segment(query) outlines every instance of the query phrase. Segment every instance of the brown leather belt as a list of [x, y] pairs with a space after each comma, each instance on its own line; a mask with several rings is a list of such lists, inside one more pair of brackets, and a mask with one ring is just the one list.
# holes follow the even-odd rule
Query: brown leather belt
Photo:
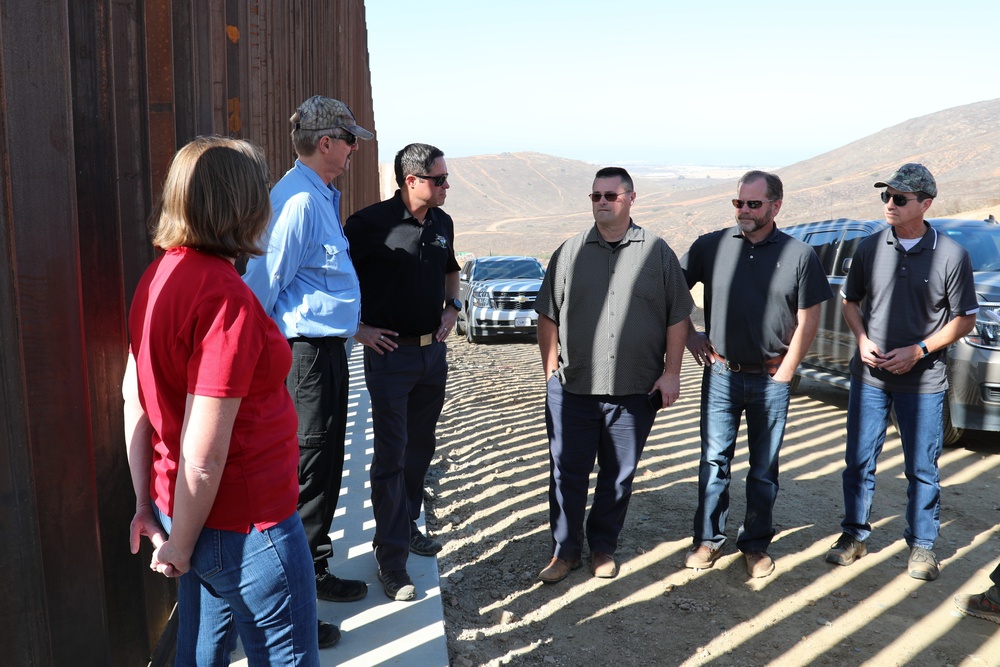
[[723, 362], [729, 371], [753, 374], [766, 374], [773, 376], [779, 368], [785, 356], [784, 354], [768, 360], [763, 363], [752, 364], [732, 362], [719, 355], [714, 355]]
[[414, 337], [403, 336], [387, 337], [400, 345], [418, 346], [422, 347], [430, 345], [435, 341], [435, 335], [434, 332]]

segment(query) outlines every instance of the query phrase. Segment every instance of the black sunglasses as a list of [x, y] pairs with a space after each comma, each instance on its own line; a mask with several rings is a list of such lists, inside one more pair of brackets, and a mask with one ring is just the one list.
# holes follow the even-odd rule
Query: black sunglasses
[[631, 190], [627, 190], [621, 193], [614, 192], [600, 193], [595, 192], [588, 195], [592, 202], [598, 203], [602, 197], [609, 202], [617, 201], [619, 198], [631, 192]]
[[342, 135], [332, 135], [324, 135], [334, 139], [339, 139], [344, 140], [347, 144], [351, 146], [355, 145], [358, 141], [358, 137], [352, 134]]
[[445, 173], [440, 175], [434, 176], [415, 174], [413, 175], [419, 178], [432, 181], [434, 186], [438, 187], [442, 187], [447, 181], [449, 174]]
[[909, 201], [920, 199], [917, 197], [908, 198], [901, 194], [891, 194], [886, 191], [884, 191], [879, 194], [881, 199], [884, 204], [888, 204], [890, 200], [898, 207], [903, 207], [907, 205]]
[[754, 210], [759, 209], [765, 202], [769, 203], [777, 200], [750, 200], [732, 199], [732, 205], [737, 209], [742, 209], [745, 204], [749, 209]]

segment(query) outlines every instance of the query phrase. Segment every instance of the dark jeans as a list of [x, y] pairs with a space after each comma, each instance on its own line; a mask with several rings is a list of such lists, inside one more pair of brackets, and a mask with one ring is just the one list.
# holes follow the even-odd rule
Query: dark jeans
[[371, 401], [373, 426], [373, 456], [370, 471], [371, 495], [375, 525], [373, 544], [375, 558], [381, 571], [405, 570], [411, 533], [415, 531], [422, 503], [424, 479], [436, 446], [435, 433], [437, 421], [443, 407], [447, 377], [446, 344], [435, 342], [428, 346], [401, 345], [396, 350], [379, 355], [368, 348], [364, 350], [365, 378]]
[[344, 338], [329, 337], [325, 338], [298, 338], [290, 340], [293, 360], [286, 384], [295, 406], [298, 418], [298, 439], [300, 451], [298, 511], [303, 524], [316, 571], [326, 571], [326, 560], [334, 553], [329, 535], [341, 488], [344, 461], [349, 380]]
[[597, 459], [599, 466], [593, 504], [586, 524], [586, 538], [591, 551], [614, 555], [627, 512], [636, 468], [655, 418], [655, 411], [644, 394], [623, 396], [579, 395], [565, 391], [557, 377], [553, 376], [548, 379], [545, 414], [550, 450], [549, 512], [554, 556], [570, 560], [580, 559], [584, 537], [584, 519], [590, 475]]

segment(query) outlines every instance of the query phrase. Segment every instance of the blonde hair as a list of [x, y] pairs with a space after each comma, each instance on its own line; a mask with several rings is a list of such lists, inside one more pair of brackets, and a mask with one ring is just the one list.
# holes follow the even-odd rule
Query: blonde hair
[[269, 177], [267, 165], [262, 150], [251, 142], [218, 136], [202, 136], [193, 140], [175, 154], [165, 181], [153, 241], [154, 246], [165, 250], [176, 247], [185, 246], [227, 257], [264, 254], [260, 242], [271, 216], [271, 208], [268, 189]]

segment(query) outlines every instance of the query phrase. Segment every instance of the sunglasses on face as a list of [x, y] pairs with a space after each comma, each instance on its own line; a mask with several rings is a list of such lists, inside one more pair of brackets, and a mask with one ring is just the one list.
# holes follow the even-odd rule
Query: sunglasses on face
[[628, 190], [621, 193], [613, 192], [599, 193], [595, 192], [588, 195], [592, 202], [596, 203], [601, 201], [602, 197], [609, 202], [617, 201], [619, 198], [631, 192], [631, 190]]
[[333, 139], [340, 139], [344, 141], [349, 145], [354, 146], [358, 141], [358, 137], [352, 134], [342, 135], [334, 135], [326, 135]]
[[744, 205], [751, 210], [759, 209], [765, 203], [776, 201], [777, 200], [750, 200], [732, 199], [732, 205], [737, 209], [742, 209]]
[[888, 204], [890, 200], [898, 207], [903, 207], [907, 205], [909, 201], [912, 201], [918, 199], [917, 197], [908, 198], [901, 194], [891, 194], [884, 190], [879, 196], [884, 204]]
[[419, 178], [432, 181], [434, 186], [438, 187], [442, 187], [447, 181], [449, 174], [445, 173], [440, 175], [434, 176], [415, 174], [413, 175]]

